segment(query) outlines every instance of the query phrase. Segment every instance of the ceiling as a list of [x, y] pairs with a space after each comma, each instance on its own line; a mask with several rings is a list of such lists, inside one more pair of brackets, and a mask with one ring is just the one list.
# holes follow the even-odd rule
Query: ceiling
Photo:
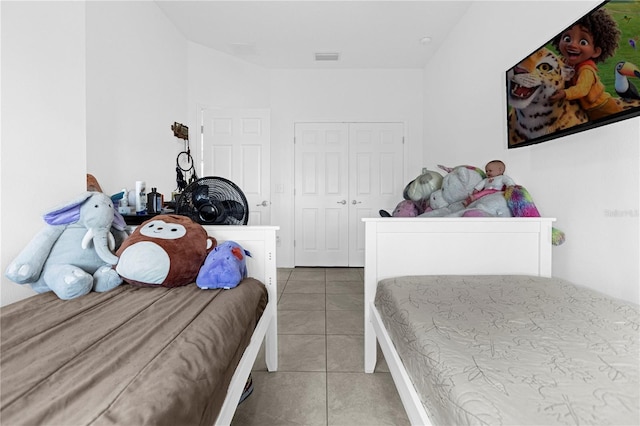
[[[156, 0], [157, 5], [184, 35], [189, 40], [267, 68], [300, 68], [321, 69], [344, 68], [422, 68], [450, 31], [465, 13], [473, 1], [448, 0], [396, 1], [353, 0], [349, 1], [312, 0], [284, 1]], [[315, 53], [339, 53], [339, 61], [315, 61]], [[423, 41], [428, 36], [430, 41]]]

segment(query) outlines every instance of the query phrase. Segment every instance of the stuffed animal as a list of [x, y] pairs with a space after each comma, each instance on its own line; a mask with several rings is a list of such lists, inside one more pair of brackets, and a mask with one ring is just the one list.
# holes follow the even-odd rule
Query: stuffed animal
[[30, 242], [8, 266], [5, 275], [11, 280], [19, 284], [28, 284], [38, 293], [53, 291], [60, 299], [69, 300], [86, 294], [92, 291], [103, 292], [113, 289], [123, 282], [111, 265], [118, 263], [118, 258], [111, 252], [118, 247], [112, 231], [117, 234], [121, 243], [126, 237], [124, 219], [114, 208], [111, 198], [101, 192], [87, 191], [69, 202], [45, 214], [44, 219], [47, 224]]
[[414, 217], [424, 212], [428, 205], [430, 195], [442, 186], [443, 177], [439, 172], [427, 170], [425, 167], [419, 176], [407, 184], [403, 191], [403, 196], [404, 200], [399, 203], [391, 214], [384, 210], [379, 211], [380, 216], [385, 217]]
[[165, 214], [156, 216], [142, 223], [125, 241], [116, 253], [120, 257], [115, 270], [123, 279], [131, 284], [141, 286], [153, 286], [176, 287], [193, 283], [207, 255], [217, 244], [215, 238], [209, 236], [203, 227], [186, 216]]
[[[472, 166], [460, 166], [453, 168], [438, 166], [450, 172], [443, 179], [442, 188], [432, 193], [429, 202], [429, 208], [420, 217], [539, 217], [540, 215], [530, 195], [526, 189], [519, 185], [509, 186], [504, 192], [500, 191], [482, 196], [465, 207], [464, 201], [480, 181], [486, 177], [484, 172], [480, 169]], [[561, 245], [565, 240], [564, 232], [552, 227], [552, 245]]]
[[406, 200], [411, 200], [417, 202], [422, 200], [429, 199], [430, 195], [436, 190], [441, 188], [443, 181], [443, 177], [438, 171], [431, 171], [423, 167], [422, 174], [407, 184], [403, 192], [403, 198]]
[[440, 189], [432, 192], [429, 201], [429, 209], [420, 216], [433, 217], [439, 217], [452, 215], [466, 208], [463, 203], [479, 182], [486, 177], [485, 173], [480, 169], [476, 167], [464, 165], [452, 168], [439, 165], [439, 167], [449, 173], [443, 177], [442, 185]]
[[197, 286], [204, 289], [217, 289], [219, 288], [228, 289], [236, 287], [242, 279], [247, 277], [246, 256], [252, 257], [250, 252], [244, 249], [237, 243], [233, 241], [226, 241], [218, 246], [212, 251], [208, 255], [196, 279]]

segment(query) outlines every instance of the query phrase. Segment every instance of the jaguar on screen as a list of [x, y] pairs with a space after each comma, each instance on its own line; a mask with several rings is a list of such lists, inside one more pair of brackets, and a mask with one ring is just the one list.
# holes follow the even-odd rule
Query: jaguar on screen
[[560, 32], [544, 45], [525, 58], [506, 72], [508, 148], [515, 148], [552, 140], [556, 138], [640, 115], [640, 0], [612, 0], [603, 3]]

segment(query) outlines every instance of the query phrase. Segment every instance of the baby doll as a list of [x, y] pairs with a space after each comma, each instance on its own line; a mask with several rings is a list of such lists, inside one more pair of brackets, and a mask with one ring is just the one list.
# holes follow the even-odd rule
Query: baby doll
[[502, 161], [498, 160], [492, 160], [486, 164], [485, 169], [487, 177], [478, 183], [470, 196], [462, 203], [466, 206], [485, 195], [504, 190], [505, 187], [514, 186], [515, 182], [508, 176], [504, 174], [506, 167]]

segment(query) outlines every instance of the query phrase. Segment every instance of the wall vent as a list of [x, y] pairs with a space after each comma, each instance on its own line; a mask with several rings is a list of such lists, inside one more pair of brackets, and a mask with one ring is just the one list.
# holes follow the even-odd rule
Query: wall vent
[[339, 59], [340, 54], [338, 53], [315, 53], [315, 60], [318, 61], [338, 61]]

